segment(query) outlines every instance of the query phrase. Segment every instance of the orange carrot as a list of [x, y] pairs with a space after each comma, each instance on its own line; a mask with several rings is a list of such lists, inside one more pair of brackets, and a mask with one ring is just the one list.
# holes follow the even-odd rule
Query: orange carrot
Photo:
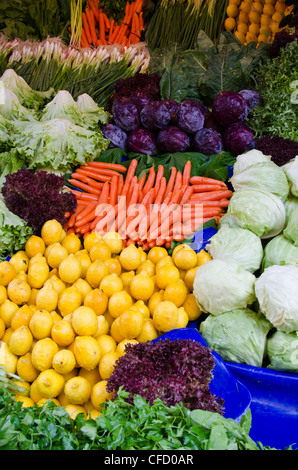
[[105, 182], [101, 193], [99, 197], [98, 202], [99, 204], [108, 203], [109, 199], [110, 188], [110, 184], [109, 182]]
[[93, 11], [94, 17], [97, 23], [98, 21], [99, 23], [99, 10], [95, 3], [96, 2], [94, 2], [90, 0], [88, 2], [88, 4], [89, 8]]
[[86, 13], [84, 11], [82, 14], [82, 19], [84, 31], [86, 35], [87, 40], [89, 44], [92, 44], [92, 36], [90, 31], [89, 26], [87, 19]]
[[141, 189], [142, 190], [146, 180], [146, 174], [144, 174], [138, 181], [139, 189]]
[[183, 193], [183, 190], [181, 189], [176, 190], [178, 191], [173, 191], [173, 194], [171, 199], [169, 203], [169, 205], [178, 203], [179, 202], [181, 197]]
[[182, 173], [179, 171], [177, 171], [176, 178], [173, 190], [173, 194], [174, 193], [180, 189], [182, 185]]
[[86, 35], [84, 28], [85, 27], [82, 27], [81, 36], [81, 40], [82, 44], [84, 44], [86, 48], [86, 45], [89, 45]]
[[115, 43], [115, 39], [119, 33], [121, 26], [122, 25], [118, 25], [115, 21], [114, 29], [112, 34], [110, 38], [110, 43], [113, 44]]
[[123, 44], [124, 38], [126, 33], [128, 29], [128, 25], [124, 24], [122, 24], [120, 29], [119, 33], [115, 39], [115, 41], [114, 42], [118, 44]]
[[93, 187], [91, 187], [87, 184], [86, 184], [74, 179], [69, 179], [68, 182], [74, 186], [84, 190], [89, 193], [96, 194], [98, 194], [99, 196], [100, 190], [101, 189], [97, 189]]
[[122, 174], [119, 174], [118, 181], [118, 185], [117, 196], [120, 196], [121, 195], [124, 184], [124, 179]]
[[132, 44], [138, 43], [140, 38], [139, 37], [139, 18], [137, 13], [136, 12], [133, 14], [132, 21], [131, 30], [130, 34], [129, 39]]
[[89, 203], [84, 209], [85, 210], [80, 211], [76, 218], [77, 222], [78, 221], [83, 218], [87, 215], [93, 210], [94, 210], [97, 205], [97, 202], [91, 202], [93, 203]]
[[221, 184], [219, 185], [226, 187], [226, 184], [223, 182], [219, 180], [214, 179], [207, 177], [198, 176], [194, 176], [190, 178], [190, 184], [196, 185], [199, 184], [203, 183], [204, 184], [212, 184], [212, 183], [217, 185]]
[[221, 190], [223, 189], [222, 186], [213, 184], [205, 184], [201, 183], [203, 184], [193, 185], [192, 184], [193, 192], [194, 193], [201, 193], [207, 191]]
[[111, 26], [111, 21], [108, 17], [106, 13], [102, 12], [103, 18], [104, 18], [105, 26], [106, 31], [109, 31]]
[[145, 195], [152, 187], [153, 188], [154, 183], [156, 174], [154, 166], [152, 166], [149, 171], [148, 178], [144, 186], [143, 191]]
[[216, 206], [214, 205], [221, 207], [228, 207], [228, 206], [230, 202], [228, 199], [224, 198], [223, 199], [211, 201], [203, 201], [203, 205], [206, 206]]
[[164, 167], [163, 165], [159, 165], [158, 168], [156, 175], [155, 184], [155, 198], [159, 190], [162, 177], [163, 177], [164, 171]]
[[166, 184], [166, 178], [164, 177], [162, 177], [161, 180], [158, 193], [157, 194], [155, 198], [155, 204], [161, 204], [163, 200], [165, 194], [167, 182]]
[[[101, 168], [112, 169], [117, 170], [123, 172], [127, 172], [127, 168], [124, 166], [120, 164], [104, 162], [96, 161], [89, 161], [85, 166], [92, 166], [90, 167]], [[81, 168], [85, 167], [83, 166]]]
[[183, 204], [188, 203], [188, 202], [192, 195], [193, 194], [193, 190], [192, 186], [187, 186], [180, 201], [180, 204]]
[[135, 159], [131, 160], [130, 164], [127, 170], [127, 174], [125, 180], [126, 183], [128, 181], [130, 183], [132, 179], [135, 174], [135, 171], [137, 167], [138, 163], [139, 162]]
[[99, 24], [99, 37], [101, 41], [105, 41], [105, 22], [103, 14], [101, 9], [100, 8], [98, 16]]
[[73, 179], [86, 184], [94, 188], [101, 190], [103, 186], [104, 183], [102, 182], [95, 181], [95, 180], [84, 175], [73, 173]]
[[189, 185], [190, 178], [191, 172], [191, 162], [189, 161], [187, 161], [184, 167], [182, 182], [183, 185]]
[[172, 167], [171, 170], [170, 178], [169, 178], [165, 193], [165, 197], [170, 191], [171, 193], [173, 190], [176, 177], [177, 170], [176, 167]]
[[110, 26], [108, 39], [108, 43], [111, 43], [111, 39], [113, 35], [115, 26], [115, 21], [113, 18], [110, 23]]
[[81, 170], [83, 170], [91, 172], [95, 175], [101, 175], [112, 176], [114, 175], [119, 176], [119, 172], [116, 170], [100, 168], [97, 168], [92, 166], [88, 167], [86, 164], [86, 166], [82, 166], [78, 169]]
[[93, 45], [96, 45], [97, 41], [97, 36], [95, 28], [95, 21], [93, 11], [86, 8], [85, 12], [86, 14], [87, 21], [89, 25], [89, 30], [90, 32]]
[[84, 226], [87, 223], [93, 221], [95, 216], [95, 206], [90, 212], [79, 220], [76, 220], [75, 225], [76, 229], [77, 228]]
[[80, 168], [78, 168], [75, 173], [71, 174], [73, 175], [77, 175], [75, 176], [78, 180], [79, 178], [83, 179], [83, 177], [87, 178], [91, 178], [99, 182], [102, 182], [111, 181], [111, 176], [105, 175], [102, 174], [98, 172], [98, 173], [91, 170], [87, 170]]
[[143, 0], [136, 0], [135, 4], [135, 8], [134, 10], [138, 15], [142, 10]]
[[142, 10], [139, 14], [139, 23], [140, 33], [144, 28], [144, 21], [143, 16], [143, 12]]
[[[228, 198], [232, 196], [233, 194], [234, 193], [230, 190], [222, 190], [218, 191], [208, 192], [203, 193], [199, 193], [195, 195], [192, 196], [192, 200], [201, 201], [207, 201], [216, 200], [224, 198]], [[194, 198], [195, 196], [195, 200]]]
[[117, 175], [113, 175], [111, 180], [110, 193], [110, 199], [109, 203], [113, 206], [115, 205], [117, 201], [118, 189], [118, 177]]
[[127, 205], [131, 204], [130, 203], [131, 197], [135, 187], [137, 187], [137, 195], [138, 193], [138, 188], [139, 190], [137, 183], [137, 176], [133, 176], [133, 177], [130, 183], [127, 195]]
[[96, 195], [85, 193], [81, 191], [72, 189], [70, 188], [66, 188], [65, 190], [72, 193], [76, 196], [77, 202], [78, 203], [84, 201], [97, 200], [97, 199]]

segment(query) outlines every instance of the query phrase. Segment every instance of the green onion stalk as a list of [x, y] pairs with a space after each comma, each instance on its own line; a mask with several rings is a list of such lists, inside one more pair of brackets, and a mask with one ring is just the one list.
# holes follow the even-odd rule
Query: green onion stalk
[[193, 48], [194, 46], [199, 32], [201, 11], [204, 0], [189, 0], [186, 9], [183, 27], [182, 26], [181, 34], [180, 43], [188, 47], [189, 48]]
[[209, 37], [212, 41], [216, 41], [221, 31], [227, 5], [227, 0], [206, 0], [202, 10], [202, 14], [200, 20], [200, 29], [204, 31]]
[[82, 13], [83, 11], [82, 0], [71, 0], [71, 30], [70, 47], [80, 47], [82, 30]]

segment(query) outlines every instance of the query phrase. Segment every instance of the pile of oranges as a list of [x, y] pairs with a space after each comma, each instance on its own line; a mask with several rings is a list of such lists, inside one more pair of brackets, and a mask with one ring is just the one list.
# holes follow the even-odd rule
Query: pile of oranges
[[284, 0], [229, 0], [226, 12], [227, 16], [224, 25], [226, 30], [232, 31], [235, 35], [243, 44], [247, 44], [251, 42], [262, 43], [270, 43], [274, 39], [274, 35], [281, 30], [280, 23], [284, 16], [291, 12], [293, 6], [288, 7]]
[[106, 389], [107, 380], [115, 367], [116, 362], [125, 352], [126, 344], [152, 340], [173, 329], [186, 327], [189, 321], [195, 321], [201, 314], [193, 293], [193, 281], [198, 267], [212, 258], [203, 250], [198, 254], [187, 245], [178, 245], [170, 256], [164, 247], [154, 247], [147, 253], [134, 245], [122, 249], [122, 241], [118, 234], [113, 232], [106, 233], [101, 239], [94, 231], [82, 241], [74, 233], [67, 235], [57, 220], [49, 220], [43, 225], [40, 237], [33, 234], [27, 241], [24, 249], [15, 253], [10, 259], [0, 263], [0, 364], [9, 372], [21, 378], [14, 381], [22, 388], [16, 392], [16, 399], [25, 406], [44, 405], [49, 399], [66, 409], [73, 418], [81, 412], [94, 418], [100, 414], [104, 402], [113, 396]]

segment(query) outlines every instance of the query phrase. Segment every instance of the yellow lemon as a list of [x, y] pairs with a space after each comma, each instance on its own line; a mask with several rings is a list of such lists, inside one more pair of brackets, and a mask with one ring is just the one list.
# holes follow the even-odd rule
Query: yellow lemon
[[90, 248], [89, 253], [90, 258], [92, 262], [99, 260], [103, 262], [112, 257], [112, 252], [110, 248], [106, 242], [102, 240], [100, 240], [100, 241], [96, 243]]
[[112, 336], [105, 334], [96, 338], [98, 343], [100, 347], [101, 355], [103, 355], [112, 350], [115, 349], [117, 345], [115, 340]]
[[234, 34], [237, 39], [243, 44], [246, 42], [246, 33], [244, 33], [240, 31], [236, 31]]
[[112, 350], [107, 353], [101, 356], [100, 360], [99, 361], [99, 372], [100, 376], [103, 380], [108, 379], [113, 371], [117, 361], [119, 359], [119, 355], [118, 354], [115, 350]]
[[74, 343], [74, 353], [79, 366], [84, 368], [90, 370], [94, 368], [98, 365], [101, 355], [100, 347], [97, 341], [94, 337], [90, 336], [76, 336]]
[[77, 335], [84, 336], [93, 336], [97, 331], [98, 324], [97, 321], [97, 317], [95, 312], [92, 308], [85, 306], [81, 306], [75, 310], [72, 315], [72, 326]]
[[80, 262], [73, 253], [70, 253], [60, 264], [58, 270], [59, 276], [62, 281], [67, 283], [72, 284], [80, 277], [81, 273], [81, 266]]
[[7, 291], [5, 286], [1, 285], [0, 286], [0, 306], [7, 298]]
[[98, 288], [100, 284], [103, 279], [108, 275], [108, 269], [104, 262], [98, 259], [96, 261], [92, 262], [90, 266], [87, 268], [86, 275], [86, 279], [92, 288]]
[[195, 267], [190, 269], [186, 271], [185, 275], [184, 280], [185, 285], [189, 291], [193, 291], [193, 284], [197, 269], [198, 269], [198, 266]]
[[248, 30], [248, 28], [247, 24], [243, 23], [240, 23], [240, 21], [237, 25], [237, 32], [242, 34], [245, 38], [245, 36]]
[[65, 407], [65, 411], [68, 413], [71, 419], [75, 420], [76, 418], [79, 414], [83, 414], [86, 418], [87, 414], [86, 411], [82, 405], [68, 404]]
[[29, 327], [35, 339], [39, 340], [50, 336], [52, 327], [54, 322], [53, 323], [53, 318], [51, 314], [46, 310], [37, 309], [33, 314], [29, 323]]
[[180, 269], [187, 270], [192, 268], [196, 266], [197, 262], [197, 255], [195, 251], [193, 249], [186, 245], [185, 244], [182, 248], [175, 253], [173, 253], [173, 260], [176, 267]]
[[119, 326], [120, 317], [118, 317], [114, 319], [110, 327], [110, 334], [114, 339], [116, 342], [117, 343], [118, 343], [124, 339], [125, 339], [123, 335], [120, 331]]
[[78, 375], [87, 379], [91, 386], [92, 386], [96, 383], [101, 380], [99, 373], [98, 367], [95, 368], [91, 370], [87, 370], [83, 368], [80, 368]]
[[21, 279], [14, 278], [8, 285], [7, 288], [7, 293], [8, 297], [11, 301], [16, 303], [17, 305], [21, 305], [29, 301], [31, 294], [31, 288], [29, 284], [25, 281]]
[[212, 259], [211, 255], [204, 250], [202, 248], [197, 254], [197, 262], [196, 266], [200, 266], [206, 263]]
[[33, 346], [31, 354], [32, 363], [35, 368], [40, 371], [43, 371], [52, 367], [52, 362], [54, 355], [58, 352], [59, 348], [57, 344], [50, 338], [44, 338], [37, 341]]
[[58, 304], [58, 297], [59, 297], [58, 293], [51, 282], [46, 282], [44, 286], [37, 292], [36, 296], [35, 303], [38, 309], [40, 309], [50, 311], [55, 310]]
[[82, 301], [84, 302], [86, 296], [92, 289], [90, 285], [85, 279], [79, 278], [78, 280], [73, 283], [73, 286], [77, 288], [82, 295]]
[[25, 251], [26, 255], [30, 258], [34, 257], [37, 253], [39, 253], [43, 255], [45, 251], [45, 244], [42, 238], [36, 235], [31, 235], [28, 239], [25, 244]]
[[2, 337], [2, 341], [8, 343], [9, 340], [11, 335], [14, 330], [10, 327], [7, 327]]
[[18, 389], [16, 390], [14, 390], [14, 394], [16, 397], [19, 396], [28, 396], [29, 394], [30, 387], [30, 383], [23, 380], [12, 379], [12, 383], [18, 387]]
[[30, 351], [31, 348], [33, 343], [33, 337], [31, 332], [28, 326], [24, 325], [13, 331], [8, 342], [9, 347], [12, 353], [21, 356], [25, 354]]
[[162, 267], [169, 264], [172, 265], [174, 265], [173, 258], [169, 255], [160, 259], [156, 264], [156, 272]]
[[176, 328], [186, 328], [188, 323], [189, 323], [189, 318], [187, 313], [184, 308], [185, 307], [179, 307], [178, 310], [178, 319], [177, 323]]
[[161, 291], [154, 292], [150, 298], [148, 302], [148, 306], [151, 316], [152, 316], [156, 307], [159, 303], [163, 301], [164, 291], [165, 290], [159, 290]]
[[92, 248], [93, 244], [101, 240], [101, 238], [99, 234], [98, 235], [96, 231], [89, 233], [84, 239], [83, 245], [84, 243], [84, 247], [89, 253], [91, 246]]
[[0, 320], [0, 341], [1, 339], [4, 335], [5, 331], [5, 324], [3, 320], [2, 319], [1, 317]]
[[15, 374], [17, 365], [18, 357], [16, 354], [12, 353], [7, 343], [1, 340], [0, 345], [0, 365], [5, 367], [7, 371], [8, 372], [14, 374]]
[[50, 269], [47, 263], [46, 258], [37, 254], [35, 257], [31, 258], [29, 264], [28, 271], [28, 275], [27, 277], [29, 285], [33, 288], [37, 288], [37, 289], [41, 288], [48, 278], [49, 276]]
[[58, 242], [48, 246], [45, 256], [50, 267], [53, 268], [58, 268], [62, 261], [67, 258], [68, 254], [68, 252], [65, 247], [64, 247]]
[[114, 294], [123, 290], [123, 283], [121, 279], [115, 272], [104, 277], [100, 283], [100, 289], [101, 289], [106, 293], [108, 297], [110, 297]]
[[102, 290], [98, 288], [94, 288], [87, 294], [84, 300], [84, 306], [92, 308], [95, 312], [97, 316], [101, 315], [105, 313], [108, 307], [108, 299], [109, 301], [107, 294]]
[[136, 299], [136, 300], [140, 300], [147, 301], [152, 295], [153, 294], [155, 285], [153, 279], [148, 275], [146, 271], [145, 271], [138, 274], [136, 274], [136, 275], [132, 280], [130, 284], [130, 290], [132, 297]]
[[140, 252], [135, 245], [132, 244], [122, 250], [119, 257], [120, 265], [121, 263], [122, 268], [128, 271], [135, 270], [138, 268], [142, 261], [142, 257]]
[[43, 240], [46, 246], [49, 245], [59, 242], [60, 242], [63, 230], [62, 225], [55, 219], [50, 219], [52, 220], [47, 220], [43, 225], [41, 231], [41, 237]]
[[65, 384], [64, 391], [66, 398], [71, 404], [75, 404], [82, 405], [88, 401], [91, 393], [91, 385], [88, 380], [84, 377], [80, 376], [76, 376], [68, 380]]
[[32, 361], [31, 354], [32, 353], [28, 352], [27, 353], [19, 357], [17, 362], [16, 371], [18, 376], [22, 379], [26, 381], [31, 383], [32, 382], [36, 379], [39, 374], [39, 371], [34, 367]]
[[36, 403], [38, 407], [46, 406], [50, 403], [54, 403], [56, 406], [60, 406], [60, 405], [59, 401], [55, 398], [47, 398], [43, 397]]
[[17, 273], [17, 272], [13, 264], [9, 263], [9, 261], [4, 261], [0, 262], [0, 285], [7, 286], [14, 278]]
[[122, 239], [119, 233], [115, 232], [108, 232], [104, 234], [103, 239], [110, 249], [112, 254], [119, 254], [122, 250]]
[[127, 310], [121, 314], [119, 318], [119, 331], [121, 335], [122, 335], [124, 339], [133, 339], [137, 337], [141, 332], [144, 322], [144, 318], [141, 312], [132, 310]]
[[56, 353], [53, 358], [52, 362], [52, 366], [55, 371], [63, 375], [67, 374], [73, 370], [75, 368], [76, 364], [76, 360], [74, 355], [72, 351], [66, 349], [62, 349]]
[[119, 276], [121, 275], [122, 269], [121, 265], [118, 259], [114, 258], [110, 258], [104, 261], [104, 263], [108, 270], [108, 274], [115, 273]]
[[96, 408], [91, 408], [93, 409], [90, 409], [89, 414], [91, 419], [96, 420], [98, 416], [99, 417], [101, 415], [101, 411], [94, 409]]
[[53, 369], [49, 369], [41, 372], [36, 380], [37, 389], [41, 396], [47, 398], [51, 398], [56, 397], [62, 392], [65, 383], [63, 375], [60, 374]]
[[91, 396], [90, 394], [92, 404], [96, 410], [100, 411], [102, 408], [102, 404], [109, 400], [113, 397], [113, 393], [107, 391], [107, 382], [106, 380], [102, 380], [93, 385], [91, 392]]
[[167, 251], [164, 247], [159, 247], [157, 246], [150, 249], [147, 256], [147, 259], [156, 265], [161, 259], [168, 256], [168, 252]]
[[74, 340], [76, 335], [71, 323], [64, 319], [64, 318], [62, 319], [54, 322], [52, 327], [51, 330], [51, 337], [56, 344], [61, 347], [65, 347], [70, 345]]
[[58, 294], [59, 295], [66, 287], [65, 283], [55, 274], [49, 276], [48, 280], [45, 281], [44, 285], [45, 287], [48, 283], [52, 283], [51, 284]]
[[75, 253], [75, 255], [76, 257], [79, 261], [81, 265], [81, 278], [85, 279], [87, 271], [87, 270], [91, 264], [91, 260], [90, 258], [87, 250], [81, 250]]
[[181, 307], [186, 299], [187, 293], [188, 295], [188, 290], [184, 282], [180, 278], [180, 280], [169, 283], [166, 287], [164, 291], [164, 298], [165, 302], [166, 300], [174, 303], [177, 307]]
[[32, 399], [34, 403], [36, 403], [43, 398], [41, 394], [38, 391], [37, 386], [37, 382], [36, 384], [37, 379], [36, 379], [31, 383], [29, 395], [31, 399]]
[[73, 285], [74, 286], [67, 287], [61, 292], [58, 298], [58, 308], [60, 312], [63, 317], [70, 313], [71, 313], [82, 304], [82, 295], [78, 288], [77, 287]]
[[149, 277], [150, 276], [151, 277], [155, 275], [155, 265], [151, 260], [147, 259], [145, 261], [140, 264], [136, 271], [136, 274], [139, 274], [143, 272], [147, 273]]
[[227, 31], [233, 31], [236, 25], [236, 21], [234, 17], [228, 17], [225, 19], [224, 26]]
[[20, 250], [17, 252], [10, 258], [9, 263], [13, 265], [16, 271], [17, 272], [22, 271], [27, 272], [29, 262], [29, 258], [24, 250]]
[[30, 407], [34, 406], [34, 402], [30, 397], [22, 396], [21, 395], [16, 397], [16, 401], [20, 402], [22, 403], [22, 407]]
[[149, 318], [150, 316], [150, 311], [148, 307], [143, 300], [137, 300], [139, 301], [135, 302], [131, 308], [133, 308], [141, 312], [144, 318]]
[[144, 320], [142, 329], [140, 335], [136, 337], [137, 342], [142, 342], [151, 341], [155, 339], [159, 336], [157, 331], [154, 325], [153, 320], [152, 318], [145, 318]]
[[179, 271], [177, 267], [171, 264], [167, 264], [165, 265], [160, 267], [156, 272], [156, 283], [159, 289], [160, 289], [164, 290], [168, 284], [172, 282], [177, 281], [180, 279], [180, 275]]
[[6, 327], [10, 327], [12, 319], [15, 313], [18, 311], [19, 307], [17, 304], [9, 299], [6, 299], [0, 306], [0, 317], [4, 322], [6, 326]]
[[117, 344], [116, 351], [118, 353], [119, 357], [123, 356], [126, 352], [126, 346], [132, 344], [132, 345], [137, 344], [138, 344], [138, 341], [135, 339], [125, 339], [123, 340]]
[[238, 12], [238, 8], [237, 5], [233, 4], [229, 4], [227, 7], [226, 11], [227, 15], [227, 16], [235, 18], [237, 17], [239, 10]]
[[190, 321], [194, 321], [199, 318], [202, 312], [201, 311], [197, 304], [195, 297], [193, 293], [189, 293], [187, 296], [183, 306], [185, 310], [186, 311]]
[[21, 326], [26, 325], [28, 326], [31, 318], [32, 318], [34, 311], [29, 305], [25, 304], [19, 308], [14, 314], [11, 320], [11, 327], [15, 330]]
[[97, 325], [97, 330], [94, 336], [97, 339], [99, 336], [108, 334], [110, 329], [110, 325], [108, 321], [104, 315], [98, 315], [97, 317], [98, 327]]
[[115, 293], [110, 296], [108, 303], [108, 310], [112, 317], [115, 318], [119, 316], [127, 309], [132, 306], [133, 302], [132, 298], [125, 290], [121, 290], [121, 291]]
[[176, 328], [177, 323], [178, 319], [178, 309], [175, 304], [169, 301], [164, 301], [159, 303], [155, 309], [153, 315], [153, 323], [156, 329], [164, 333], [168, 332]]
[[123, 290], [126, 290], [129, 294], [130, 292], [130, 283], [132, 279], [135, 275], [135, 271], [128, 271], [120, 274], [120, 277], [122, 281], [123, 285]]
[[69, 254], [71, 253], [74, 254], [79, 251], [82, 247], [80, 239], [75, 233], [69, 233], [71, 234], [67, 234], [63, 239], [61, 243], [62, 247], [66, 249]]

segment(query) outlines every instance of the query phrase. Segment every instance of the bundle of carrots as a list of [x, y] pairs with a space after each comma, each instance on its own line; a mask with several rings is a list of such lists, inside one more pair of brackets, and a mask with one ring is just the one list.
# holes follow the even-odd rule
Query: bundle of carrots
[[199, 176], [191, 176], [191, 161], [186, 163], [182, 172], [172, 167], [168, 181], [164, 175], [164, 167], [160, 164], [156, 170], [153, 165], [148, 172], [139, 178], [136, 175], [138, 161], [134, 158], [126, 169], [125, 165], [93, 161], [80, 167], [73, 172], [68, 182], [72, 186], [65, 189], [76, 195], [77, 207], [74, 214], [69, 215], [65, 229], [69, 233], [74, 233], [83, 238], [94, 230], [104, 233], [111, 230], [120, 233], [124, 246], [131, 243], [142, 246], [145, 250], [157, 245], [169, 248], [172, 240], [183, 240], [193, 233], [198, 226], [212, 219], [218, 223], [229, 204], [229, 198], [233, 195], [224, 182], [211, 178]]
[[96, 47], [103, 45], [118, 44], [124, 46], [128, 46], [139, 43], [141, 39], [141, 33], [144, 28], [144, 24], [142, 7], [145, 0], [136, 0], [130, 3], [126, 2], [125, 12], [125, 16], [122, 22], [119, 25], [114, 19], [110, 19], [106, 13], [99, 7], [99, 0], [87, 0], [87, 5], [84, 12], [82, 14], [82, 24], [81, 47], [85, 48]]

